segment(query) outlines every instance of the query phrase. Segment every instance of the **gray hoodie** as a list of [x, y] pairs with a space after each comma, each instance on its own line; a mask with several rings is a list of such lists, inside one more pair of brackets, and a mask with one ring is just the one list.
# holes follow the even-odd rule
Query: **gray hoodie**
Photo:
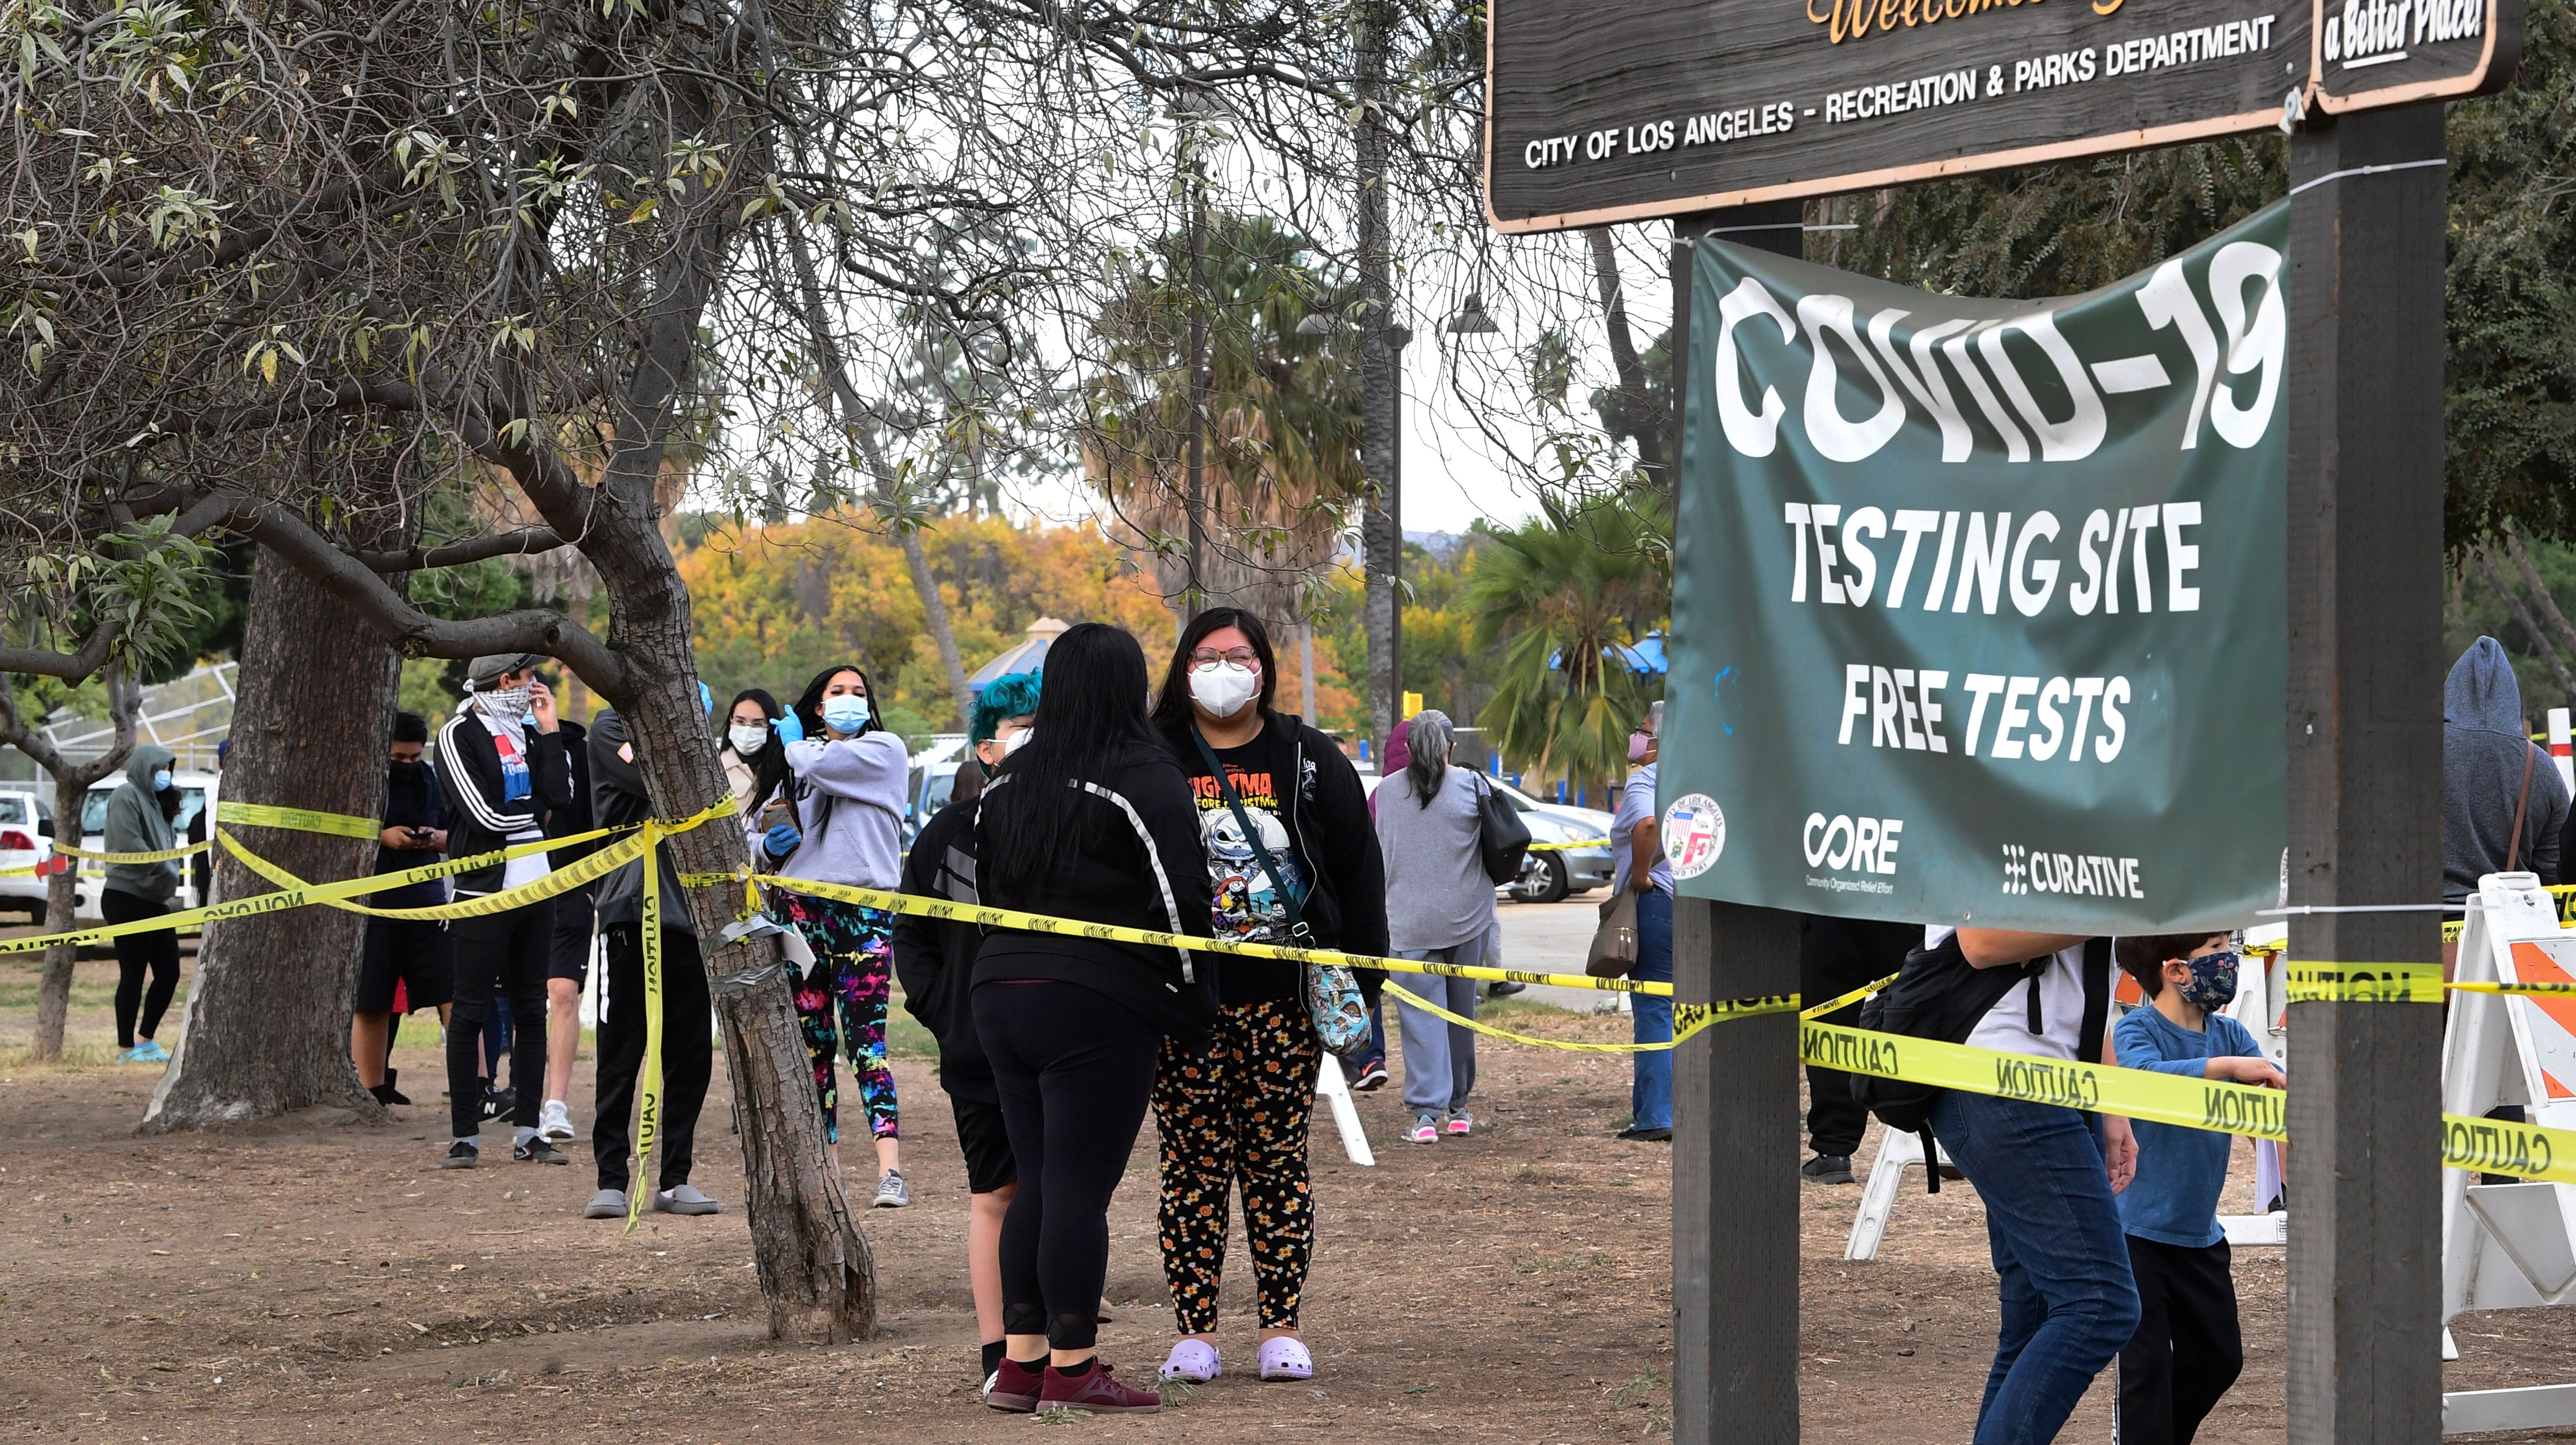
[[796, 781], [796, 805], [802, 839], [797, 851], [777, 871], [779, 876], [886, 890], [901, 888], [901, 827], [908, 779], [909, 753], [901, 736], [880, 730], [841, 740], [809, 739], [786, 745], [786, 759]]
[[[2461, 902], [2484, 874], [2505, 871], [2510, 852], [2514, 868], [2536, 872], [2547, 885], [2560, 881], [2560, 838], [2571, 804], [2553, 761], [2526, 735], [2518, 684], [2505, 651], [2493, 638], [2482, 636], [2458, 659], [2448, 677], [2444, 693], [2443, 806], [2444, 902]], [[2530, 780], [2519, 849], [2512, 847], [2513, 826], [2527, 763]]]
[[[154, 772], [172, 765], [175, 755], [165, 747], [150, 743], [137, 743], [125, 768], [127, 781], [111, 795], [102, 835], [102, 850], [113, 853], [167, 851], [178, 846], [171, 822], [164, 816], [153, 783]], [[151, 864], [111, 864], [106, 867], [104, 887], [158, 904], [166, 902], [179, 888], [180, 864], [171, 861]]]

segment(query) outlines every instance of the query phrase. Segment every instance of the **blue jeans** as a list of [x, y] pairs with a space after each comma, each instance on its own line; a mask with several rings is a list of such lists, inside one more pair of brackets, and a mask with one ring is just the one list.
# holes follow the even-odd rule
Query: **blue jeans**
[[1931, 1119], [1938, 1142], [1978, 1190], [1984, 1202], [1992, 1261], [2000, 1282], [2000, 1329], [1973, 1445], [2043, 1445], [2052, 1441], [2094, 1377], [2119, 1354], [2136, 1330], [2141, 1311], [2124, 1233], [2106, 1174], [2098, 1120], [2075, 1110], [1950, 1090], [1936, 1104]]
[[[1638, 982], [1672, 982], [1673, 898], [1659, 889], [1641, 895], [1638, 902], [1638, 957], [1630, 976]], [[1673, 1055], [1669, 1049], [1634, 1053], [1634, 1081], [1632, 1087], [1632, 1127], [1640, 1129], [1672, 1127]], [[1668, 1042], [1673, 1036], [1673, 1001], [1670, 996], [1631, 994], [1633, 1042]]]

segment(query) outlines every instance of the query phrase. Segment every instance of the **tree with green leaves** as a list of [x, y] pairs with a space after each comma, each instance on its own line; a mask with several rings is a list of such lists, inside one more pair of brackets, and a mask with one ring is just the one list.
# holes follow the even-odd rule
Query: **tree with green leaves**
[[[191, 538], [174, 534], [165, 516], [111, 536], [97, 549], [65, 559], [40, 559], [39, 569], [52, 585], [22, 593], [5, 615], [9, 641], [31, 651], [50, 651], [49, 642], [63, 637], [104, 637], [106, 657], [95, 684], [83, 685], [52, 676], [15, 679], [0, 670], [0, 742], [19, 749], [53, 780], [57, 839], [78, 844], [84, 802], [89, 786], [121, 770], [133, 747], [143, 679], [172, 661], [194, 662], [196, 630], [210, 615], [197, 598], [208, 582], [212, 549]], [[57, 1059], [62, 1051], [77, 948], [59, 943], [44, 952], [31, 1053], [38, 1059]], [[93, 759], [67, 759], [45, 731], [45, 721], [79, 693], [96, 692], [112, 727], [110, 745]], [[48, 877], [44, 931], [58, 934], [74, 927], [75, 877], [66, 869]]]
[[1661, 687], [1630, 667], [1623, 650], [1668, 620], [1670, 605], [1669, 560], [1655, 540], [1669, 533], [1653, 493], [1636, 492], [1571, 513], [1554, 513], [1481, 543], [1468, 592], [1479, 647], [1504, 646], [1500, 679], [1477, 717], [1494, 747], [1535, 772], [1583, 785], [1617, 778], [1627, 766], [1625, 740]]

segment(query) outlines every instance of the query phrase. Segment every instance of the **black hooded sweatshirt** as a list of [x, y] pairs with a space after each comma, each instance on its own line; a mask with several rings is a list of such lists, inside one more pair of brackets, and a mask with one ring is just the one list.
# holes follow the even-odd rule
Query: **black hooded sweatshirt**
[[[892, 931], [893, 966], [904, 992], [906, 1009], [938, 1040], [941, 1086], [953, 1096], [995, 1102], [999, 1096], [972, 1017], [972, 981], [982, 931], [973, 924], [900, 913]], [[971, 798], [944, 806], [922, 829], [905, 858], [901, 892], [971, 905], [978, 904], [974, 824], [978, 801]]]
[[[980, 869], [979, 890], [984, 905], [1066, 919], [1205, 937], [1212, 932], [1212, 899], [1191, 792], [1168, 754], [1141, 741], [1092, 778], [1082, 801], [1079, 830], [1042, 877], [1011, 887]], [[978, 988], [1006, 980], [1054, 980], [1087, 986], [1132, 1009], [1152, 1025], [1191, 1048], [1204, 1048], [1215, 1020], [1215, 955], [1088, 938], [995, 928], [983, 932], [973, 973]], [[973, 854], [978, 860], [991, 860], [997, 830], [1011, 827], [1016, 770], [1008, 762], [979, 799]]]

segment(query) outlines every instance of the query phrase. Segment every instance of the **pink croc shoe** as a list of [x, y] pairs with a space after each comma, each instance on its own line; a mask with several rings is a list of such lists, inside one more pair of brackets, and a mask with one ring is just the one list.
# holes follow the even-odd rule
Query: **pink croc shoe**
[[1166, 1381], [1180, 1381], [1192, 1384], [1205, 1384], [1222, 1374], [1219, 1351], [1202, 1340], [1184, 1338], [1176, 1343], [1166, 1361], [1158, 1370], [1158, 1379]]
[[1283, 1336], [1262, 1342], [1258, 1351], [1259, 1378], [1264, 1381], [1299, 1381], [1311, 1379], [1314, 1370], [1311, 1354], [1300, 1340]]

